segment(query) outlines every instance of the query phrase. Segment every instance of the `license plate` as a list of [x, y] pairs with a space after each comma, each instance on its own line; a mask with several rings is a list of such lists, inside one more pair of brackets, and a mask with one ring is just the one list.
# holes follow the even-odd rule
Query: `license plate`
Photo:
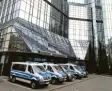
[[66, 81], [66, 79], [63, 80]]
[[46, 82], [46, 84], [49, 84], [49, 82]]
[[63, 79], [60, 79], [60, 81], [63, 81]]

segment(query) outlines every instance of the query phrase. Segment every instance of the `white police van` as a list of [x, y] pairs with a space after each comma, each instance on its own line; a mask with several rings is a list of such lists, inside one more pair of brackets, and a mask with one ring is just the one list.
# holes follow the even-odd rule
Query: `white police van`
[[76, 69], [80, 71], [83, 75], [83, 77], [88, 77], [88, 73], [83, 69], [79, 66], [78, 65], [74, 65]]
[[75, 65], [71, 63], [66, 63], [68, 64], [62, 64], [66, 66], [67, 66], [68, 70], [69, 70], [74, 73], [74, 77], [80, 79], [83, 77], [84, 77], [84, 75], [81, 71], [76, 68], [76, 65]]
[[49, 72], [51, 75], [51, 84], [62, 83], [65, 81], [66, 81], [67, 77], [66, 73], [64, 73], [62, 69], [56, 64], [50, 63], [42, 63], [47, 72]]
[[61, 69], [66, 73], [67, 77], [67, 81], [73, 81], [74, 75], [74, 73], [73, 73], [67, 69], [67, 67], [62, 64], [58, 64]]
[[41, 85], [46, 86], [48, 86], [51, 79], [51, 75], [47, 72], [45, 70], [43, 66], [43, 65], [35, 63], [21, 62], [12, 62], [12, 63], [9, 79], [10, 81], [15, 82], [17, 79], [17, 81], [21, 81], [27, 83], [29, 83], [33, 89]]

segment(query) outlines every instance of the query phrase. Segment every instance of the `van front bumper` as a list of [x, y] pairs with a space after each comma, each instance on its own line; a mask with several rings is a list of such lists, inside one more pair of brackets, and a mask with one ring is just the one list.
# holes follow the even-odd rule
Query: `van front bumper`
[[51, 82], [47, 81], [42, 81], [38, 83], [41, 85], [49, 84]]
[[64, 82], [64, 78], [58, 78], [58, 80], [57, 78], [58, 82]]

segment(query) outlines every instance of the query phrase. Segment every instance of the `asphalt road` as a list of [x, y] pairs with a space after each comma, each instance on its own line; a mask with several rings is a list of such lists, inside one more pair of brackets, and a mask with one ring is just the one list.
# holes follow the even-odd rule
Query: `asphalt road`
[[87, 78], [85, 78], [81, 80], [75, 80], [72, 82], [65, 82], [64, 84], [58, 85], [49, 85], [49, 86], [45, 88], [41, 88], [33, 90], [30, 88], [28, 84], [20, 83], [12, 83], [8, 82], [6, 77], [4, 77], [0, 78], [0, 91], [112, 91], [112, 77], [101, 76], [93, 75], [89, 75], [89, 77]]
[[56, 90], [54, 91], [112, 91], [112, 77], [98, 77], [90, 80], [84, 81], [83, 82], [72, 85], [71, 86]]

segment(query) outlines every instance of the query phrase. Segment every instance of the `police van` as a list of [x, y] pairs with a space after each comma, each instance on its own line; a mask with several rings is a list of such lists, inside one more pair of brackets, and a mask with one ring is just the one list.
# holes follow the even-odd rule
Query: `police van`
[[51, 75], [51, 84], [64, 83], [62, 82], [66, 81], [67, 77], [66, 73], [64, 73], [62, 69], [56, 64], [50, 63], [42, 63], [47, 72], [49, 72]]
[[32, 89], [33, 89], [41, 85], [46, 86], [48, 86], [51, 79], [51, 75], [47, 72], [45, 70], [43, 66], [43, 65], [35, 63], [21, 62], [12, 62], [11, 70], [10, 73], [9, 80], [14, 83], [16, 80], [19, 81], [23, 82], [28, 83], [30, 84]]
[[81, 71], [76, 68], [74, 64], [68, 63], [67, 64], [63, 64], [63, 66], [66, 66], [68, 70], [74, 73], [74, 77], [80, 79], [83, 77], [84, 77], [84, 75]]
[[83, 75], [83, 77], [88, 77], [88, 75], [87, 71], [83, 69], [79, 66], [78, 65], [74, 65], [76, 69], [80, 71]]
[[67, 67], [62, 64], [58, 64], [61, 69], [66, 73], [67, 77], [67, 81], [73, 81], [74, 75], [72, 72], [67, 69]]

